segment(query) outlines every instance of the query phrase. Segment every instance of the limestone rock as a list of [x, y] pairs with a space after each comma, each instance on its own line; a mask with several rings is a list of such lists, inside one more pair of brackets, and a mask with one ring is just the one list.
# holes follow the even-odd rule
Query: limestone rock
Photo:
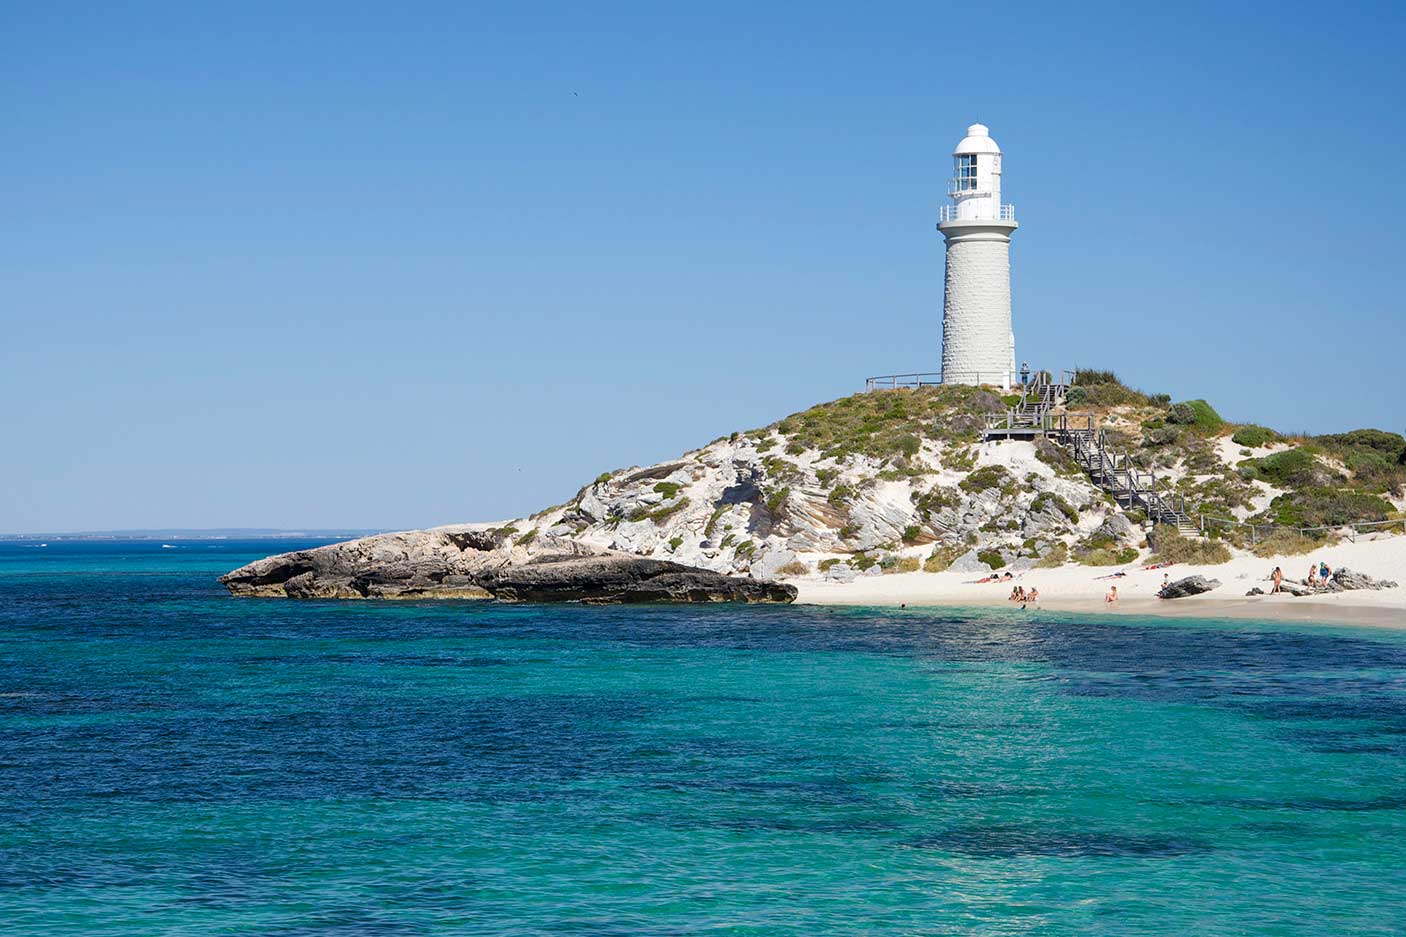
[[1104, 520], [1097, 530], [1096, 535], [1107, 536], [1117, 543], [1130, 543], [1139, 539], [1137, 529], [1128, 517], [1121, 513], [1110, 513]]
[[797, 595], [794, 586], [723, 575], [713, 571], [596, 548], [570, 540], [543, 536], [531, 541], [533, 549], [508, 545], [504, 532], [479, 528], [411, 531], [372, 537], [262, 559], [222, 576], [220, 581], [236, 596], [279, 596], [295, 598], [494, 598], [507, 601], [576, 601], [594, 603], [709, 602], [790, 602]]
[[1331, 583], [1339, 586], [1344, 590], [1377, 590], [1399, 587], [1395, 581], [1379, 580], [1365, 574], [1342, 567], [1333, 572], [1331, 576]]
[[1171, 599], [1191, 596], [1204, 593], [1220, 586], [1220, 580], [1210, 579], [1200, 575], [1193, 575], [1167, 584], [1158, 591], [1158, 598]]

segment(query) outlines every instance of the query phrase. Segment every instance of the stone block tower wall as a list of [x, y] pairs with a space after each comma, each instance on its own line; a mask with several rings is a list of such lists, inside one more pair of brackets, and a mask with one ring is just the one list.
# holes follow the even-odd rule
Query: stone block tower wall
[[1010, 288], [1009, 237], [1000, 231], [968, 232], [966, 236], [948, 234], [944, 299], [942, 360], [943, 380], [948, 383], [1005, 383], [1014, 369]]
[[943, 383], [1010, 385], [1016, 371], [1011, 303], [1009, 251], [1011, 234], [1017, 227], [1012, 206], [1001, 204], [1002, 153], [984, 125], [974, 123], [954, 151], [954, 175], [948, 190], [954, 203], [943, 208], [938, 228], [946, 240], [946, 270], [944, 292], [942, 366]]

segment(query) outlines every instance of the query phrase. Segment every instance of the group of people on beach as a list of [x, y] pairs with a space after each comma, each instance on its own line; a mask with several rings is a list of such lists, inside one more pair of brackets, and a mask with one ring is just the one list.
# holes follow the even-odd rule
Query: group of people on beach
[[1013, 590], [1007, 601], [1021, 603], [1023, 608], [1026, 603], [1038, 603], [1039, 597], [1039, 590], [1033, 586], [1027, 591], [1022, 586], [1016, 585]]
[[[1324, 560], [1316, 563], [1311, 562], [1307, 578], [1304, 580], [1304, 584], [1311, 590], [1316, 592], [1327, 588], [1333, 573], [1332, 569]], [[1273, 586], [1270, 594], [1276, 594], [1285, 591], [1282, 586], [1285, 577], [1281, 567], [1276, 566], [1270, 576]]]

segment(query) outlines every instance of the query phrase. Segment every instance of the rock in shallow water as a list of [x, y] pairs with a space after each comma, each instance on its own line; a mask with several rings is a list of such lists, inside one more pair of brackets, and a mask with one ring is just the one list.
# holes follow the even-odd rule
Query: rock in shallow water
[[509, 545], [499, 532], [481, 529], [437, 529], [388, 534], [269, 557], [232, 571], [219, 579], [233, 595], [305, 598], [492, 598], [508, 601], [614, 603], [699, 602], [792, 602], [797, 594], [794, 586], [726, 575], [681, 564], [588, 547], [577, 542], [546, 537], [533, 541], [531, 548]]

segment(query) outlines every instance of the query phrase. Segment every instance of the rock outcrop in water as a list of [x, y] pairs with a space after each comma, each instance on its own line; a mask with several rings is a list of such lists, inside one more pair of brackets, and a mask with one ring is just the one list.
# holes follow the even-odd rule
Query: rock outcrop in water
[[511, 601], [577, 601], [589, 603], [734, 602], [791, 602], [797, 594], [793, 586], [722, 574], [675, 563], [593, 548], [573, 541], [544, 537], [530, 545], [515, 546], [499, 528], [451, 527], [381, 535], [269, 557], [232, 571], [219, 580], [236, 596], [270, 596], [300, 598], [384, 598], [388, 599], [487, 598]]

